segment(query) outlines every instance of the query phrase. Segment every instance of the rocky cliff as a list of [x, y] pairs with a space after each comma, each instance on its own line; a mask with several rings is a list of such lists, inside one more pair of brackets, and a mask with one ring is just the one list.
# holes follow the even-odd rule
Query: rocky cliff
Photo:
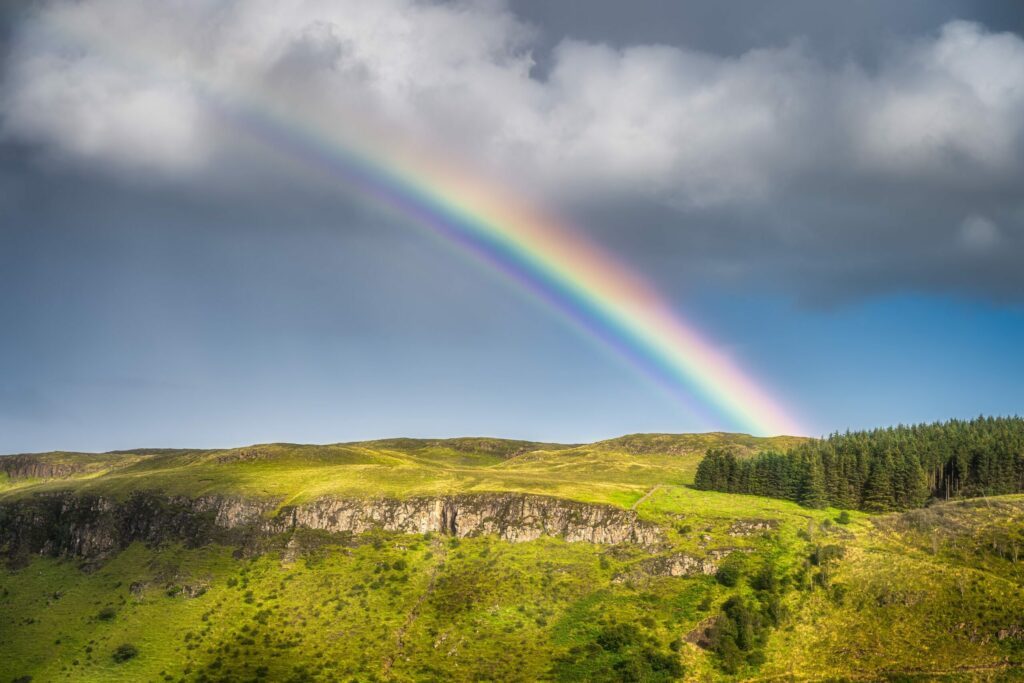
[[86, 463], [72, 462], [54, 462], [43, 459], [36, 455], [14, 455], [0, 457], [0, 471], [6, 474], [12, 480], [18, 480], [34, 478], [40, 479], [59, 478], [66, 478], [86, 471], [90, 468]]
[[102, 497], [59, 493], [0, 503], [0, 552], [8, 556], [40, 554], [94, 558], [105, 556], [137, 541], [152, 544], [175, 540], [194, 546], [212, 542], [241, 543], [302, 528], [337, 533], [359, 534], [376, 529], [404, 533], [434, 532], [459, 537], [490, 534], [512, 542], [528, 541], [544, 536], [606, 544], [634, 543], [651, 547], [663, 539], [657, 526], [638, 520], [634, 512], [613, 507], [524, 494], [478, 494], [431, 498], [393, 499], [322, 499], [296, 506], [280, 507], [277, 501], [218, 496], [187, 498], [138, 493], [121, 502]]

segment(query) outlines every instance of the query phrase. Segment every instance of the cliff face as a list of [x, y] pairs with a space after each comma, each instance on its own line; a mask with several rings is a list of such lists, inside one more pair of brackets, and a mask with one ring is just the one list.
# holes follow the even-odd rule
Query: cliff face
[[19, 480], [33, 478], [43, 479], [56, 478], [66, 478], [87, 470], [86, 465], [80, 463], [60, 462], [48, 462], [34, 455], [13, 455], [0, 457], [0, 472], [6, 473], [11, 480]]
[[435, 532], [459, 537], [492, 534], [511, 542], [529, 541], [544, 536], [606, 544], [633, 543], [650, 546], [663, 540], [659, 528], [637, 519], [633, 511], [525, 494], [480, 494], [433, 498], [353, 500], [326, 499], [279, 509], [276, 502], [216, 496], [190, 498], [137, 494], [120, 503], [103, 497], [78, 496], [69, 493], [45, 495], [0, 504], [0, 554], [45, 554], [57, 556], [103, 557], [138, 540], [149, 544], [177, 540], [193, 546], [213, 542], [239, 543], [300, 528], [356, 534], [376, 529], [407, 533]]

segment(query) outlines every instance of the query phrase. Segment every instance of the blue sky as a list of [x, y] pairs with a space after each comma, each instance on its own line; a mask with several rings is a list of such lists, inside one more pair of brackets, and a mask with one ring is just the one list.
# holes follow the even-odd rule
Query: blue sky
[[[835, 24], [797, 2], [780, 4], [779, 15], [718, 20], [713, 3], [694, 3], [685, 17], [657, 3], [640, 4], [629, 22], [618, 21], [619, 4], [598, 4], [584, 22], [532, 3], [473, 5], [470, 11], [388, 0], [369, 18], [345, 3], [325, 18], [303, 5], [279, 22], [299, 46], [281, 56], [280, 37], [260, 44], [262, 2], [229, 17], [218, 64], [238, 60], [224, 72], [257, 88], [287, 72], [302, 111], [368, 105], [388, 125], [428, 137], [572, 222], [657, 286], [681, 313], [730, 354], [813, 433], [890, 424], [1021, 412], [1024, 200], [1019, 187], [1024, 142], [1024, 50], [1019, 13], [1000, 3], [908, 3], [896, 21], [884, 4], [866, 3], [838, 40]], [[418, 228], [323, 180], [314, 180], [196, 112], [187, 87], [104, 63], [102, 57], [65, 53], [39, 36], [53, 6], [25, 2], [5, 18], [0, 140], [0, 452], [152, 446], [224, 446], [270, 441], [329, 442], [391, 436], [487, 435], [575, 442], [645, 431], [701, 431], [730, 426], [700, 420], [625, 362], [501, 276]], [[131, 2], [87, 0], [76, 22], [136, 22]], [[368, 25], [412, 11], [425, 13], [415, 32], [360, 43]], [[186, 16], [170, 27], [169, 51], [186, 64], [198, 54]], [[717, 22], [714, 35], [665, 34], [667, 20]], [[326, 23], [345, 35], [346, 52], [308, 30]], [[240, 55], [229, 47], [244, 36], [252, 52]], [[632, 91], [639, 73], [658, 85]], [[877, 38], [881, 22], [895, 27], [886, 41]], [[56, 53], [64, 68], [45, 67]], [[460, 39], [439, 47], [441, 34]]]

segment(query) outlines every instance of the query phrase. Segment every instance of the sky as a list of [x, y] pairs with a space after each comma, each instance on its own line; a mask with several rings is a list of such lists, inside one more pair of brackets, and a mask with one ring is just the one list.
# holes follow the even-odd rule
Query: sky
[[279, 131], [233, 114], [240, 102], [321, 133], [361, 140], [382, 155], [407, 143], [552, 217], [640, 279], [809, 435], [902, 423], [1024, 412], [1024, 267], [1024, 6], [1017, 2], [946, 0], [612, 2], [603, 0], [427, 1], [16, 0], [0, 13], [0, 452], [168, 447], [222, 447], [273, 441], [323, 443], [395, 436], [440, 437], [472, 434], [578, 443], [629, 433], [743, 429], [698, 391], [682, 396], [496, 268], [309, 158], [282, 150]]

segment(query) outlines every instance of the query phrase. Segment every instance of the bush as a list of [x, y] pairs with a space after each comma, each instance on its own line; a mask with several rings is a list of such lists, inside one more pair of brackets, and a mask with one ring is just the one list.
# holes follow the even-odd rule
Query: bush
[[739, 562], [732, 562], [726, 561], [720, 566], [715, 575], [716, 580], [722, 585], [728, 587], [734, 587], [738, 582], [742, 574]]
[[116, 611], [114, 607], [108, 606], [100, 610], [97, 615], [97, 619], [104, 621], [109, 621], [113, 620], [116, 616]]
[[846, 510], [842, 510], [837, 517], [836, 520], [837, 523], [845, 525], [850, 523], [851, 519], [849, 512]]
[[583, 680], [657, 683], [677, 680], [683, 675], [684, 671], [675, 650], [681, 647], [681, 642], [677, 642], [670, 652], [659, 651], [653, 638], [635, 625], [627, 623], [613, 623], [603, 627], [590, 644], [573, 646], [567, 653], [556, 658], [552, 672], [557, 680]]
[[600, 631], [595, 641], [605, 650], [611, 652], [617, 652], [641, 640], [641, 636], [637, 627], [631, 624], [614, 624]]
[[710, 647], [718, 656], [719, 667], [727, 673], [734, 674], [745, 664], [758, 665], [762, 659], [761, 651], [771, 626], [776, 625], [781, 613], [781, 605], [777, 596], [772, 595], [767, 605], [761, 606], [758, 601], [747, 601], [737, 596], [730, 597], [723, 605], [721, 613], [715, 622], [709, 634]]
[[136, 657], [138, 654], [138, 649], [132, 644], [125, 643], [117, 647], [114, 651], [112, 655], [113, 660], [118, 663], [122, 663]]
[[763, 565], [761, 569], [750, 581], [751, 586], [756, 590], [764, 591], [772, 593], [778, 591], [778, 580], [776, 575], [774, 566], [769, 562]]
[[816, 546], [812, 551], [809, 558], [811, 563], [816, 566], [823, 566], [835, 560], [841, 559], [845, 554], [845, 550], [842, 546], [836, 545], [826, 545], [824, 546]]

